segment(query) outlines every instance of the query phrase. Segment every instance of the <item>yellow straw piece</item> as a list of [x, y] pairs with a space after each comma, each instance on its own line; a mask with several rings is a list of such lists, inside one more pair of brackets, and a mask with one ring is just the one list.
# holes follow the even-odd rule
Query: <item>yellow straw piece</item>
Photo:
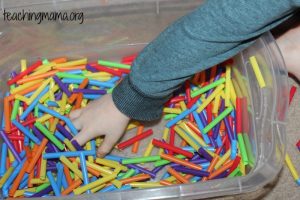
[[10, 163], [14, 162], [15, 160], [15, 159], [11, 151], [9, 150], [8, 149], [8, 154]]
[[41, 162], [40, 177], [41, 180], [45, 180], [46, 178], [46, 172], [47, 164], [47, 160], [46, 160], [42, 158]]
[[97, 158], [96, 161], [96, 163], [109, 167], [115, 168], [119, 168], [123, 171], [127, 171], [128, 169], [127, 167], [122, 165], [117, 162], [101, 158]]
[[68, 140], [67, 138], [63, 141], [67, 147], [70, 151], [78, 151], [76, 149], [70, 141], [71, 140]]
[[259, 66], [258, 64], [255, 56], [251, 56], [249, 59], [253, 70], [257, 79], [258, 83], [260, 87], [261, 88], [263, 88], [267, 85], [266, 84], [265, 82]]
[[116, 179], [110, 182], [118, 188], [121, 188], [123, 184], [122, 183], [122, 182]]
[[226, 71], [225, 78], [226, 76], [225, 89], [225, 106], [228, 107], [230, 106], [230, 84], [229, 82], [231, 78], [231, 68], [230, 66], [226, 66]]
[[10, 167], [5, 173], [4, 175], [0, 180], [0, 187], [1, 189], [3, 185], [7, 180], [10, 176], [14, 170], [14, 167]]
[[76, 61], [71, 61], [63, 63], [57, 64], [54, 66], [54, 69], [69, 67], [81, 65], [86, 65], [87, 63], [87, 58], [83, 58], [85, 59], [74, 60]]
[[244, 177], [246, 175], [246, 171], [245, 166], [243, 162], [240, 162], [239, 167], [240, 171]]
[[158, 182], [134, 182], [130, 183], [131, 188], [132, 187], [143, 188], [148, 188], [159, 187], [163, 186]]
[[25, 192], [34, 192], [32, 193], [36, 192], [36, 187], [34, 188], [29, 188], [20, 190], [16, 190], [16, 192], [15, 192], [13, 197], [15, 198], [18, 197], [23, 196]]
[[36, 121], [42, 123], [48, 120], [53, 117], [52, 115], [48, 114], [44, 114], [43, 116], [36, 119]]
[[82, 172], [79, 170], [77, 164], [74, 164], [68, 160], [65, 156], [61, 156], [60, 159], [60, 161], [66, 165], [70, 170], [74, 172], [74, 174], [82, 180], [83, 180]]
[[148, 145], [143, 155], [145, 157], [150, 156], [154, 147], [153, 143], [152, 145], [152, 140], [151, 140]]
[[250, 98], [248, 93], [247, 86], [245, 84], [245, 80], [243, 80], [242, 75], [236, 67], [233, 67], [232, 69], [234, 76], [234, 78], [237, 80], [235, 81], [238, 83], [233, 85], [239, 86], [241, 92], [243, 97], [247, 97], [247, 101], [250, 102]]
[[95, 193], [102, 189], [107, 185], [105, 184], [101, 184], [103, 185], [100, 185], [90, 190], [92, 193]]
[[38, 68], [34, 70], [34, 72], [30, 74], [31, 75], [27, 77], [29, 77], [45, 73], [53, 69], [53, 68], [55, 64], [56, 63], [48, 63], [43, 65], [42, 65], [38, 67]]
[[198, 108], [197, 111], [199, 113], [204, 109], [205, 109], [210, 102], [224, 89], [224, 84], [219, 85], [216, 89], [215, 89], [213, 93], [206, 98]]
[[181, 109], [177, 108], [169, 108], [167, 107], [163, 109], [164, 114], [165, 113], [175, 114], [179, 114], [183, 111]]
[[180, 101], [179, 103], [182, 111], [184, 111], [188, 108], [187, 107], [184, 101]]
[[18, 113], [20, 117], [23, 113], [23, 107], [19, 107], [18, 112]]
[[231, 79], [229, 80], [230, 94], [230, 98], [231, 102], [234, 106], [235, 108], [236, 106], [236, 100], [237, 96], [235, 90]]
[[27, 89], [27, 88], [32, 86], [38, 84], [43, 81], [43, 79], [39, 79], [37, 80], [31, 81], [27, 83], [25, 83], [17, 87], [10, 90], [11, 94], [15, 94], [25, 89]]
[[47, 80], [43, 81], [42, 85], [32, 94], [29, 100], [29, 104], [31, 104], [33, 100], [37, 98], [37, 97], [46, 87], [50, 82], [52, 78], [48, 78]]
[[135, 123], [130, 123], [127, 127], [126, 131], [127, 129], [127, 131], [130, 130], [131, 130], [137, 127], [139, 124]]
[[216, 96], [214, 100], [212, 112], [214, 114], [218, 114], [220, 104], [220, 100], [221, 96], [220, 94]]
[[174, 176], [171, 176], [165, 179], [164, 180], [171, 182], [173, 182], [177, 180]]
[[49, 89], [49, 98], [51, 101], [55, 101], [55, 97], [54, 94], [55, 93], [54, 89], [55, 85], [56, 85], [54, 80], [52, 79], [50, 80]]
[[190, 137], [188, 137], [184, 131], [176, 125], [174, 128], [174, 129], [180, 137], [184, 139], [191, 147], [197, 151], [200, 147], [200, 146], [195, 143]]
[[221, 157], [220, 157], [219, 161], [216, 163], [215, 168], [216, 169], [220, 168], [229, 158], [231, 154], [231, 149], [230, 149]]
[[50, 94], [51, 92], [54, 93], [59, 89], [59, 86], [57, 85], [55, 85], [52, 90], [53, 91], [48, 92], [44, 95], [43, 95], [39, 101], [41, 103], [43, 103], [48, 99], [52, 100], [50, 98]]
[[21, 72], [25, 71], [27, 68], [27, 61], [25, 59], [21, 59], [20, 63], [21, 67]]
[[[92, 150], [92, 147], [91, 142], [87, 142], [86, 145], [86, 150]], [[94, 163], [94, 157], [92, 156], [88, 156], [88, 161], [92, 163]]]
[[83, 193], [88, 190], [92, 189], [101, 185], [114, 179], [115, 179], [116, 175], [114, 174], [110, 175], [109, 175], [102, 178], [98, 180], [88, 184], [81, 187], [79, 187], [74, 190], [73, 191], [75, 195], [78, 195]]
[[[163, 135], [162, 139], [166, 141], [168, 140], [169, 132], [169, 128], [165, 128], [163, 132]], [[161, 148], [159, 150], [159, 154], [157, 155], [159, 155], [165, 151]]]
[[237, 98], [238, 97], [241, 98], [243, 97], [243, 95], [239, 86], [238, 85], [237, 81], [234, 79], [232, 79], [232, 84], [236, 93]]
[[288, 153], [286, 153], [285, 158], [285, 162], [291, 173], [295, 181], [299, 180], [299, 175], [293, 163], [292, 162], [290, 157]]
[[15, 97], [15, 99], [19, 100], [26, 103], [28, 106], [30, 103], [30, 99], [22, 95], [16, 94]]
[[185, 130], [187, 132], [188, 132], [191, 137], [203, 147], [209, 146], [203, 141], [203, 139], [201, 138], [191, 129], [184, 123], [180, 123], [179, 126]]
[[31, 179], [30, 183], [33, 184], [40, 184], [49, 183], [49, 180], [47, 178], [43, 180], [38, 178], [33, 178], [35, 179]]
[[85, 77], [96, 78], [94, 77], [98, 78], [97, 77], [99, 78], [108, 77], [108, 78], [112, 76], [110, 73], [104, 72], [98, 72], [94, 73], [88, 73], [84, 74]]
[[87, 166], [88, 167], [89, 167], [102, 173], [109, 175], [113, 174], [114, 173], [110, 170], [106, 169], [105, 168], [93, 163], [91, 163], [88, 161], [86, 162]]

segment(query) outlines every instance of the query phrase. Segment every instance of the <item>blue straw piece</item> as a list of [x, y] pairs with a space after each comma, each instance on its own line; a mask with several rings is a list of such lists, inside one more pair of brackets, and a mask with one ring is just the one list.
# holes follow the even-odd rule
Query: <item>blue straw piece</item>
[[120, 162], [123, 160], [121, 159], [127, 159], [124, 157], [120, 157], [120, 156], [109, 154], [111, 155], [107, 155], [103, 158], [110, 160]]
[[237, 152], [237, 140], [233, 139], [231, 142], [231, 152], [230, 159], [233, 160], [236, 158]]
[[89, 94], [85, 94], [84, 93], [83, 98], [93, 100], [101, 98], [103, 95], [99, 95]]
[[16, 120], [12, 120], [12, 123], [25, 135], [31, 140], [38, 145], [40, 145], [41, 141], [34, 135], [25, 127], [20, 123]]
[[46, 86], [44, 90], [37, 96], [27, 108], [22, 114], [20, 117], [20, 120], [24, 121], [25, 119], [28, 115], [34, 108], [38, 103], [40, 99], [41, 98], [48, 92], [49, 88], [49, 86]]
[[63, 136], [60, 132], [56, 131], [55, 130], [54, 136], [58, 138], [59, 140], [63, 142], [63, 141], [67, 138]]
[[57, 184], [53, 176], [51, 171], [47, 171], [47, 176], [54, 192], [55, 196], [61, 196], [61, 194], [60, 189], [59, 189]]
[[96, 154], [96, 152], [92, 150], [87, 150], [89, 151], [81, 151], [65, 152], [49, 153], [43, 154], [43, 158], [46, 159], [57, 159], [61, 156], [70, 157], [79, 157], [80, 155], [80, 153], [82, 153], [86, 156], [92, 156]]
[[220, 147], [223, 145], [222, 142], [220, 135], [218, 135], [216, 139], [217, 146]]
[[25, 173], [23, 178], [19, 186], [19, 189], [23, 189], [28, 186], [28, 184], [29, 174]]
[[47, 101], [48, 108], [49, 107], [58, 107], [60, 106], [56, 103], [58, 102], [52, 101]]
[[59, 190], [61, 190], [63, 177], [64, 173], [63, 168], [63, 166], [59, 161], [56, 165], [57, 169], [57, 178], [56, 183]]
[[63, 172], [62, 185], [64, 189], [67, 189], [69, 187], [68, 182], [67, 182], [65, 174]]
[[118, 190], [122, 191], [129, 190], [133, 188], [129, 185], [125, 185], [123, 186]]
[[198, 105], [196, 104], [194, 104], [190, 109], [186, 109], [186, 110], [182, 112], [174, 118], [167, 123], [166, 126], [168, 128], [169, 128], [174, 125], [178, 122], [183, 119], [188, 115], [197, 109]]
[[114, 190], [117, 189], [114, 185], [109, 185], [111, 186], [106, 187], [99, 191], [100, 192], [109, 192]]
[[[89, 184], [88, 175], [85, 156], [83, 153], [80, 153], [80, 160], [81, 170], [82, 172], [84, 185], [85, 185]], [[88, 192], [86, 193], [91, 194], [91, 191], [89, 190], [86, 191]]]
[[0, 177], [1, 177], [5, 174], [6, 170], [6, 160], [7, 156], [8, 148], [6, 143], [3, 143], [2, 145], [1, 152], [1, 156], [0, 171]]
[[193, 112], [193, 115], [197, 125], [199, 129], [206, 144], [210, 144], [210, 140], [207, 134], [202, 134], [204, 127], [197, 112], [195, 112], [197, 111]]
[[162, 177], [161, 179], [165, 179], [169, 177], [170, 177], [170, 175], [167, 171]]

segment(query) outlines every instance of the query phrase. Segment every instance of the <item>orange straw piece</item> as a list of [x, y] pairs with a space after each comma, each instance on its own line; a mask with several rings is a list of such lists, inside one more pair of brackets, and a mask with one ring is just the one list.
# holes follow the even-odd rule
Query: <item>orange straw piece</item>
[[57, 70], [54, 70], [50, 71], [46, 73], [36, 75], [32, 76], [29, 76], [18, 81], [17, 80], [17, 84], [21, 84], [35, 80], [45, 78], [47, 78], [54, 75], [59, 71]]
[[[80, 89], [84, 89], [88, 84], [89, 83], [89, 79], [85, 78], [81, 83], [78, 88]], [[70, 97], [68, 101], [68, 103], [73, 104], [73, 103], [76, 99], [78, 95], [79, 94], [73, 93]]]
[[231, 167], [234, 161], [235, 160], [231, 160], [231, 161], [225, 164], [221, 167], [213, 172], [209, 175], [208, 179], [212, 179], [219, 175]]
[[25, 173], [28, 165], [28, 164], [27, 160], [24, 164], [23, 168], [21, 169], [19, 173], [15, 179], [11, 188], [9, 192], [9, 196], [13, 197], [20, 184]]
[[64, 164], [64, 168], [63, 168], [66, 179], [69, 186], [72, 185], [73, 181], [71, 177], [69, 168], [65, 165]]
[[[138, 152], [138, 148], [139, 148], [140, 141], [137, 141], [133, 144], [132, 149], [132, 153], [137, 153]], [[139, 135], [143, 132], [144, 128], [143, 124], [142, 126], [141, 124], [140, 126], [138, 126], [136, 135], [138, 136]]]
[[4, 110], [5, 126], [5, 132], [10, 133], [11, 129], [11, 122], [10, 117], [11, 109], [9, 99], [10, 98], [6, 97], [4, 99]]
[[29, 175], [28, 179], [28, 183], [27, 181], [28, 185], [29, 188], [33, 187], [33, 183], [32, 185], [31, 181], [34, 177], [34, 170], [32, 170]]
[[167, 169], [168, 173], [169, 173], [173, 176], [179, 181], [182, 183], [189, 183], [189, 181], [182, 176], [172, 168], [171, 167], [167, 167]]
[[[219, 156], [217, 156], [213, 158], [208, 168], [207, 167], [207, 172], [211, 173], [215, 166], [219, 160]], [[207, 181], [208, 179], [208, 177], [204, 177], [203, 176], [202, 181]]]
[[77, 180], [73, 182], [70, 184], [69, 183], [69, 187], [65, 189], [65, 190], [61, 192], [61, 195], [67, 195], [72, 192], [72, 191], [78, 187], [82, 184], [82, 181], [79, 179], [77, 179]]
[[33, 156], [27, 168], [26, 172], [29, 173], [34, 169], [34, 167], [38, 160], [41, 156], [48, 142], [48, 139], [44, 138], [43, 139], [40, 145], [34, 152]]
[[57, 64], [63, 63], [67, 62], [67, 58], [65, 57], [60, 57], [58, 58], [53, 59], [49, 62], [53, 62]]
[[151, 176], [147, 174], [141, 174], [139, 175], [138, 175], [124, 179], [123, 179], [119, 181], [123, 184], [127, 184], [133, 182], [141, 181], [146, 180], [151, 178]]
[[159, 183], [162, 185], [167, 186], [172, 185], [174, 184], [166, 180], [161, 180]]
[[198, 170], [202, 170], [202, 167], [188, 161], [186, 161], [182, 159], [177, 158], [171, 155], [166, 154], [162, 153], [161, 154], [160, 156], [162, 156], [160, 157], [166, 160], [168, 160], [175, 163], [185, 166], [192, 169]]

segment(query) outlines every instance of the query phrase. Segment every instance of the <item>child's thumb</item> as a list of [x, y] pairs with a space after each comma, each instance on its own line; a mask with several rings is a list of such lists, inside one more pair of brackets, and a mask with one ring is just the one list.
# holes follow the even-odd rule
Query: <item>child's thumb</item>
[[74, 136], [73, 140], [75, 140], [79, 143], [78, 144], [82, 146], [83, 145], [90, 140], [93, 139], [93, 135], [87, 133], [86, 129], [82, 129], [76, 136]]
[[99, 157], [103, 157], [110, 152], [113, 147], [118, 140], [119, 138], [114, 136], [114, 134], [108, 134], [110, 135], [106, 135], [103, 142], [99, 148], [98, 148], [97, 152], [97, 156]]

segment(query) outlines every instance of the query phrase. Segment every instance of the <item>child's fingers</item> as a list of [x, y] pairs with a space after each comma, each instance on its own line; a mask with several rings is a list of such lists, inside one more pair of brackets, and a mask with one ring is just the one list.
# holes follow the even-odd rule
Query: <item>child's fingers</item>
[[73, 111], [69, 114], [69, 118], [72, 120], [76, 119], [76, 118], [80, 117], [81, 113], [82, 113], [82, 109], [78, 109]]
[[87, 142], [91, 140], [92, 138], [93, 140], [93, 135], [89, 134], [88, 133], [86, 129], [82, 129], [76, 136], [74, 136], [73, 140], [75, 140], [79, 143], [78, 144], [82, 146], [83, 145]]
[[81, 130], [83, 127], [82, 119], [80, 118], [75, 118], [77, 119], [73, 119], [72, 122], [73, 124], [77, 130]]
[[97, 152], [97, 156], [99, 157], [103, 157], [110, 152], [112, 148], [119, 139], [119, 137], [117, 137], [113, 134], [108, 134], [110, 135], [106, 135], [103, 142], [99, 148], [98, 148]]

